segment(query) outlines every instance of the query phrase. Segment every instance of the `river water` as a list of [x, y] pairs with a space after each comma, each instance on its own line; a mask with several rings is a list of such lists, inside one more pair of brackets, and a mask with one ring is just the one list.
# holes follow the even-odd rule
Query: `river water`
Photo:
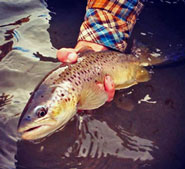
[[22, 141], [19, 137], [16, 130], [19, 117], [32, 92], [36, 86], [48, 72], [60, 64], [55, 59], [57, 49], [64, 47], [74, 47], [81, 22], [82, 22], [85, 11], [86, 1], [65, 0], [61, 1], [57, 0], [53, 1], [35, 0], [1, 0], [0, 3], [0, 169], [7, 169], [108, 169], [181, 169], [185, 168], [185, 122], [185, 80], [184, 76], [185, 68], [184, 54], [185, 36], [185, 2], [181, 0], [162, 1], [152, 1], [148, 0], [144, 2], [145, 7], [141, 14], [133, 31], [131, 39], [136, 39], [144, 44], [153, 51], [168, 57], [170, 61], [168, 63], [149, 68], [153, 78], [148, 82], [139, 84], [125, 90], [118, 91], [115, 96], [114, 100], [98, 109], [76, 115], [62, 131], [57, 132], [41, 141], [37, 142]]

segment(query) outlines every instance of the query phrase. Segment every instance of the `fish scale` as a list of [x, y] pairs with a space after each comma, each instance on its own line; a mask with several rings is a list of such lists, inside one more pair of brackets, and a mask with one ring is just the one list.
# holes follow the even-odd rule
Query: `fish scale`
[[115, 85], [116, 90], [127, 88], [140, 82], [144, 82], [149, 80], [150, 76], [147, 70], [142, 65], [146, 66], [147, 65], [158, 64], [164, 60], [160, 58], [153, 58], [144, 51], [144, 55], [140, 55], [140, 57], [136, 57], [131, 54], [125, 54], [114, 51], [105, 51], [101, 52], [90, 52], [82, 53], [80, 58], [77, 63], [65, 66], [59, 66], [48, 74], [36, 88], [24, 109], [19, 121], [18, 130], [22, 135], [22, 139], [32, 140], [44, 137], [65, 126], [70, 119], [75, 115], [78, 109], [83, 110], [89, 110], [97, 108], [101, 106], [106, 102], [108, 97], [106, 92], [97, 85], [97, 82], [103, 84], [105, 76], [108, 75], [112, 78]]
[[[69, 66], [69, 69], [67, 69], [63, 72], [59, 74], [61, 78], [56, 79], [56, 83], [61, 83], [62, 81], [66, 81], [66, 80], [72, 83], [75, 87], [79, 87], [81, 83], [81, 81], [85, 82], [89, 82], [93, 81], [96, 82], [98, 78], [101, 82], [103, 80], [101, 79], [100, 79], [102, 71], [105, 65], [106, 64], [111, 65], [111, 63], [115, 63], [115, 61], [120, 62], [122, 62], [129, 59], [123, 56], [123, 53], [122, 56], [124, 58], [120, 58], [120, 53], [116, 52], [108, 52], [107, 54], [104, 52], [97, 54], [91, 53], [93, 54], [88, 54], [88, 57], [84, 60], [74, 65]], [[136, 61], [137, 59], [132, 56], [131, 59], [132, 57], [131, 61]], [[114, 67], [109, 67], [111, 70], [111, 68], [114, 69]], [[118, 55], [119, 59], [116, 58]], [[79, 84], [74, 84], [77, 82]], [[114, 56], [115, 54], [115, 58]]]

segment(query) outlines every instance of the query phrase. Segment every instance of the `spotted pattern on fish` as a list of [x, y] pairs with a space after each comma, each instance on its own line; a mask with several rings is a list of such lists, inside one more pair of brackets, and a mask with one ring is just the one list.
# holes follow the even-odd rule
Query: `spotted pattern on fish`
[[[89, 110], [97, 108], [104, 104], [108, 98], [107, 93], [96, 85], [97, 82], [103, 84], [105, 76], [109, 75], [112, 79], [115, 85], [115, 89], [117, 90], [129, 87], [138, 83], [147, 81], [151, 78], [148, 72], [143, 66], [143, 60], [147, 65], [151, 65], [154, 63], [160, 63], [161, 60], [157, 58], [149, 60], [147, 56], [137, 57], [131, 54], [125, 54], [114, 51], [104, 51], [102, 52], [87, 52], [82, 54], [77, 63], [64, 66], [60, 66], [50, 72], [36, 88], [23, 111], [18, 124], [19, 132], [23, 132], [22, 137], [26, 139], [36, 139], [47, 135], [61, 127], [65, 126], [68, 121], [74, 116], [78, 109], [83, 110]], [[47, 109], [46, 117], [40, 118], [37, 114], [40, 107], [44, 110]]]

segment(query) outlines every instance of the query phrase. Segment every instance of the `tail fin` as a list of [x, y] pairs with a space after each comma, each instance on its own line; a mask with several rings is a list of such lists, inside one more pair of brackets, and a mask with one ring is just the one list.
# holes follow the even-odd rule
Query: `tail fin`
[[177, 45], [170, 48], [167, 48], [169, 49], [165, 52], [168, 59], [168, 60], [178, 62], [176, 61], [181, 61], [185, 59], [185, 49], [183, 45], [178, 45], [177, 43]]
[[148, 48], [141, 43], [136, 41], [135, 39], [133, 42], [132, 51], [133, 55], [139, 59], [140, 61], [140, 65], [145, 66], [147, 66], [156, 65], [164, 62], [168, 60], [167, 59], [166, 57], [162, 57], [160, 51], [155, 52], [151, 52]]

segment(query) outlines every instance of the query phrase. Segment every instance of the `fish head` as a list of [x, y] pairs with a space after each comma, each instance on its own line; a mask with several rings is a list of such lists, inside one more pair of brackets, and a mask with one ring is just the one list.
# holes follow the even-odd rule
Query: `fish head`
[[69, 91], [64, 88], [56, 86], [48, 87], [47, 85], [43, 85], [37, 89], [32, 95], [25, 108], [24, 109], [19, 121], [18, 126], [18, 132], [21, 133], [21, 138], [25, 140], [34, 140], [39, 139], [51, 134], [55, 131], [60, 128], [63, 128], [68, 121], [75, 115], [76, 111], [76, 104], [75, 97], [71, 95]]

